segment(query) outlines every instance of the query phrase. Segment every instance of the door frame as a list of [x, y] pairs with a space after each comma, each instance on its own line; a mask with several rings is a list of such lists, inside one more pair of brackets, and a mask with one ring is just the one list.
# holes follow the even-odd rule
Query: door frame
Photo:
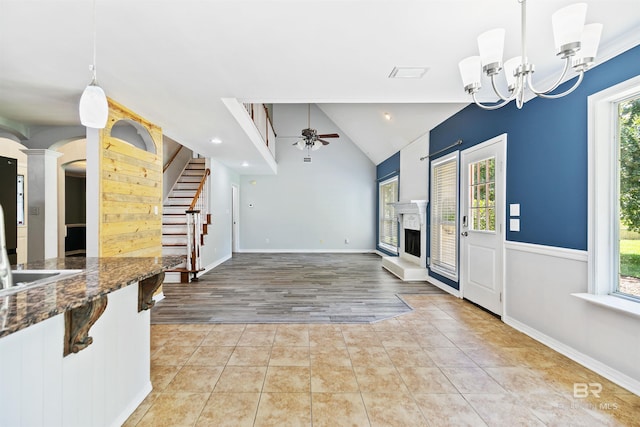
[[235, 252], [239, 252], [239, 192], [239, 188], [236, 184], [232, 184], [232, 199], [231, 203], [232, 207], [231, 221], [232, 229], [231, 231], [232, 235], [232, 246], [231, 250], [232, 254]]
[[[462, 211], [468, 205], [468, 201], [463, 200], [465, 192], [461, 186], [468, 184], [462, 180], [466, 173], [463, 169], [468, 167], [466, 157], [472, 152], [483, 149], [495, 144], [499, 144], [497, 150], [502, 156], [502, 160], [501, 164], [496, 163], [496, 178], [500, 172], [502, 178], [502, 182], [500, 186], [503, 196], [499, 206], [496, 199], [496, 212], [502, 212], [501, 221], [496, 223], [496, 228], [499, 228], [501, 236], [499, 240], [500, 247], [501, 269], [498, 273], [502, 279], [501, 300], [502, 312], [499, 316], [504, 317], [506, 313], [506, 279], [505, 250], [507, 229], [506, 224], [506, 210], [507, 152], [507, 133], [503, 133], [466, 149], [460, 152], [460, 173], [459, 206], [460, 212], [458, 216], [458, 229], [463, 230], [463, 218], [469, 214]], [[466, 249], [459, 232], [460, 262], [459, 275], [459, 287], [460, 297], [464, 299], [464, 285], [467, 273], [463, 263]], [[498, 184], [496, 181], [496, 190]]]

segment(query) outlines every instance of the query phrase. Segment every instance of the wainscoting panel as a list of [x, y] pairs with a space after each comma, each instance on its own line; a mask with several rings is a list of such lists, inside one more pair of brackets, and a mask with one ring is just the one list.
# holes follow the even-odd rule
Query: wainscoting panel
[[528, 244], [508, 242], [505, 248], [506, 283], [505, 290], [506, 305], [505, 322], [637, 394], [640, 390], [640, 345], [639, 322], [637, 318], [591, 304], [570, 295], [574, 293], [587, 292], [588, 265], [586, 252]]

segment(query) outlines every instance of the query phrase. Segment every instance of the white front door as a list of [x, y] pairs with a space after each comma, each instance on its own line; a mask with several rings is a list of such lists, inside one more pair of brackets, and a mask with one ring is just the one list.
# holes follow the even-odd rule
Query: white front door
[[499, 315], [503, 313], [502, 295], [503, 291], [503, 258], [505, 197], [506, 143], [506, 133], [497, 137], [463, 151], [461, 157], [461, 222], [460, 227], [461, 269], [460, 284], [463, 297]]

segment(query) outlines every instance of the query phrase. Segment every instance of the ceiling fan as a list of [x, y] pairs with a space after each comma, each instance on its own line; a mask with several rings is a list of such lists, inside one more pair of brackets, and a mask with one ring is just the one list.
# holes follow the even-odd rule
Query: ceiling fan
[[292, 145], [297, 146], [298, 149], [302, 150], [306, 148], [314, 151], [318, 149], [323, 145], [327, 145], [331, 142], [324, 140], [331, 138], [339, 138], [339, 135], [337, 133], [325, 134], [318, 134], [316, 129], [312, 129], [310, 126], [310, 104], [308, 104], [308, 128], [302, 130], [301, 135], [296, 137], [301, 138], [301, 139]]

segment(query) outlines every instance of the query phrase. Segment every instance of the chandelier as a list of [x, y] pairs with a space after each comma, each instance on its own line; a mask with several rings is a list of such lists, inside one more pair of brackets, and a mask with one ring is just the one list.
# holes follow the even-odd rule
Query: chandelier
[[[493, 110], [503, 107], [515, 99], [517, 108], [521, 109], [524, 103], [526, 89], [543, 98], [560, 98], [574, 91], [582, 81], [584, 73], [594, 64], [603, 24], [585, 24], [587, 3], [578, 3], [563, 8], [552, 14], [552, 24], [557, 56], [564, 60], [564, 68], [557, 80], [547, 90], [539, 90], [533, 85], [532, 76], [535, 70], [535, 65], [528, 62], [526, 46], [526, 0], [518, 0], [521, 6], [521, 54], [502, 63], [504, 46], [505, 30], [500, 28], [487, 31], [478, 37], [479, 56], [471, 56], [460, 61], [459, 67], [465, 91], [471, 95], [476, 105], [487, 110]], [[499, 100], [491, 105], [482, 104], [477, 99], [476, 94], [481, 88], [481, 75], [483, 71], [490, 78], [493, 89]], [[576, 81], [569, 89], [560, 93], [552, 93], [563, 81], [570, 67], [578, 74]], [[509, 94], [503, 94], [496, 84], [496, 77], [503, 69]]]

